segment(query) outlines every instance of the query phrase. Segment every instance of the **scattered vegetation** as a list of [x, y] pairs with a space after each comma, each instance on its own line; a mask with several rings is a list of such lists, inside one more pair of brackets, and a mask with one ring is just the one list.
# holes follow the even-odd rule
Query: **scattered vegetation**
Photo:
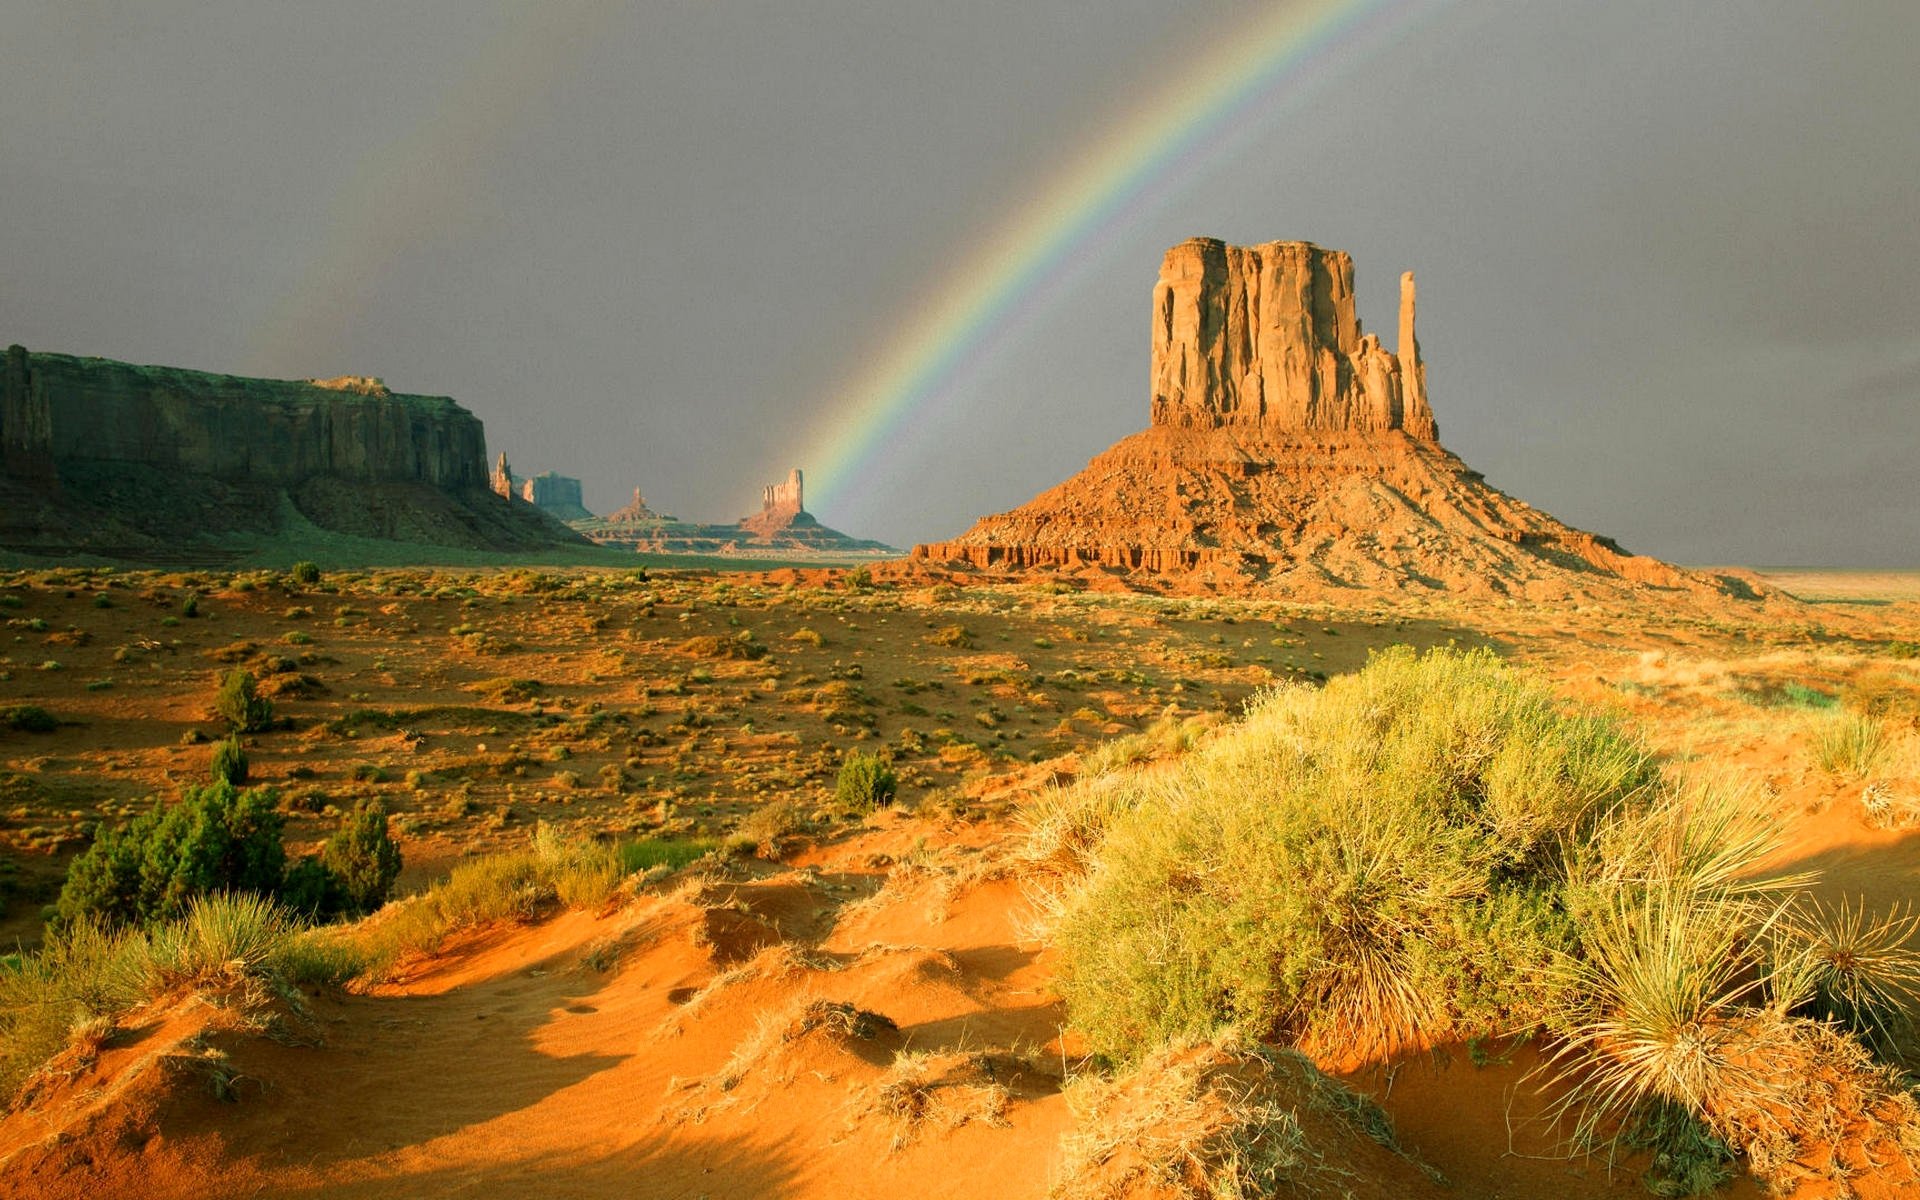
[[215, 702], [216, 712], [227, 721], [235, 732], [254, 732], [266, 729], [272, 720], [273, 708], [272, 702], [258, 694], [256, 680], [250, 671], [237, 667], [225, 673], [219, 685]]
[[59, 723], [56, 717], [46, 709], [37, 705], [13, 705], [0, 710], [0, 727], [19, 732], [34, 733], [52, 733], [58, 728]]

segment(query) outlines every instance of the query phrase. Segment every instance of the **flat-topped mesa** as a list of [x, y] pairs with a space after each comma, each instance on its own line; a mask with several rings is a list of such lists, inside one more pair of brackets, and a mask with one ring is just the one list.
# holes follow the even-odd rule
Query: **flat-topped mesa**
[[1375, 335], [1363, 333], [1355, 311], [1351, 256], [1304, 242], [1274, 242], [1248, 247], [1232, 246], [1213, 238], [1194, 238], [1168, 249], [1154, 290], [1151, 377], [1151, 423], [1179, 427], [1360, 432], [1399, 430], [1424, 441], [1437, 441], [1437, 428], [1426, 400], [1424, 372], [1414, 331], [1415, 297], [1412, 273], [1403, 274], [1398, 351], [1388, 352]]

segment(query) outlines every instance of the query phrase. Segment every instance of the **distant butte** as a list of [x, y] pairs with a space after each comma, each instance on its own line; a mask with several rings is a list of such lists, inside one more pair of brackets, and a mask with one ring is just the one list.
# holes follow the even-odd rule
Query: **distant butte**
[[899, 552], [880, 542], [853, 538], [824, 525], [804, 509], [804, 474], [795, 467], [783, 482], [762, 488], [762, 510], [731, 525], [686, 523], [652, 512], [635, 488], [633, 503], [605, 517], [572, 522], [574, 528], [599, 544], [649, 553], [711, 555], [891, 556]]
[[1390, 351], [1360, 327], [1351, 256], [1301, 241], [1241, 247], [1196, 237], [1167, 250], [1153, 293], [1150, 426], [1095, 457], [1085, 470], [1016, 509], [982, 519], [955, 540], [914, 547], [916, 561], [990, 569], [1054, 568], [1185, 577], [1214, 584], [1293, 592], [1343, 588], [1455, 592], [1553, 599], [1646, 586], [1707, 594], [1751, 596], [1747, 581], [1683, 570], [1575, 529], [1497, 490], [1440, 444], [1415, 325], [1416, 295], [1412, 273], [1402, 275], [1397, 345]]

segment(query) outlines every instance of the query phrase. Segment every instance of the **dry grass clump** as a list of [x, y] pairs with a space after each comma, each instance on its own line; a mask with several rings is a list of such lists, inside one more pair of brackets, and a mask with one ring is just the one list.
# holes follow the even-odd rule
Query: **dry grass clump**
[[17, 1096], [41, 1067], [80, 1037], [104, 1043], [120, 1016], [140, 1005], [179, 990], [258, 981], [282, 989], [296, 983], [335, 981], [344, 965], [336, 952], [318, 952], [298, 920], [271, 901], [251, 894], [220, 894], [199, 897], [181, 919], [142, 930], [114, 931], [94, 922], [79, 922], [51, 935], [41, 950], [0, 967], [0, 1096]]
[[1314, 1145], [1308, 1122], [1358, 1136], [1398, 1153], [1390, 1121], [1377, 1106], [1322, 1074], [1300, 1053], [1229, 1042], [1164, 1047], [1118, 1078], [1084, 1077], [1068, 1087], [1068, 1100], [1076, 1112], [1078, 1131], [1063, 1139], [1064, 1163], [1050, 1194], [1056, 1200], [1101, 1200], [1136, 1195], [1143, 1186], [1174, 1195], [1226, 1200], [1287, 1194], [1314, 1196], [1338, 1193], [1341, 1178], [1352, 1174]]
[[624, 874], [618, 850], [610, 844], [568, 840], [541, 823], [526, 849], [476, 858], [455, 868], [444, 882], [398, 906], [388, 918], [371, 927], [376, 958], [387, 962], [404, 951], [429, 951], [454, 931], [500, 920], [530, 920], [552, 907], [581, 907], [605, 901]]
[[1839, 777], [1859, 777], [1868, 773], [1887, 748], [1887, 733], [1883, 719], [1874, 715], [1845, 711], [1836, 711], [1821, 721], [1813, 733], [1812, 746], [1815, 762], [1824, 772]]
[[896, 1055], [884, 1075], [860, 1093], [850, 1111], [849, 1125], [854, 1128], [878, 1116], [891, 1128], [891, 1149], [905, 1148], [923, 1128], [952, 1129], [971, 1123], [1005, 1127], [1011, 1092], [993, 1076], [991, 1064], [986, 1055], [902, 1051]]
[[1177, 757], [1193, 749], [1207, 730], [1217, 724], [1218, 718], [1212, 714], [1196, 714], [1183, 718], [1169, 712], [1158, 718], [1144, 730], [1104, 742], [1082, 755], [1080, 767], [1083, 776], [1098, 776], [1148, 761]]

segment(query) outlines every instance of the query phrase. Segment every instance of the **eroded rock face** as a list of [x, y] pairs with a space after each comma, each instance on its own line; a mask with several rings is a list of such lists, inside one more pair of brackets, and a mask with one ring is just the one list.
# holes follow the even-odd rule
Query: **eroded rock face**
[[1245, 248], [1199, 237], [1167, 251], [1153, 295], [1151, 423], [1158, 425], [1209, 428], [1232, 425], [1276, 430], [1362, 432], [1398, 429], [1431, 442], [1438, 434], [1425, 400], [1424, 376], [1413, 331], [1414, 309], [1412, 275], [1404, 276], [1398, 352], [1386, 351], [1375, 336], [1362, 333], [1355, 311], [1352, 261], [1348, 255], [1303, 242], [1274, 242]]
[[294, 485], [319, 474], [357, 482], [417, 482], [448, 489], [486, 488], [484, 429], [479, 419], [447, 397], [404, 395], [358, 386], [369, 381], [282, 381], [218, 375], [176, 368], [23, 351], [29, 400], [48, 414], [48, 444], [54, 462], [131, 463], [215, 477], [224, 481]]
[[351, 376], [327, 380], [268, 380], [29, 351], [16, 345], [6, 352], [0, 383], [0, 544], [47, 553], [87, 551], [139, 559], [201, 555], [217, 561], [221, 537], [271, 538], [283, 530], [288, 505], [321, 529], [358, 536], [485, 548], [531, 547], [578, 540], [565, 526], [536, 512], [519, 510], [490, 493], [482, 422], [448, 397], [394, 394], [377, 378]]
[[913, 548], [915, 559], [990, 569], [1055, 569], [1185, 576], [1202, 582], [1300, 593], [1356, 588], [1569, 598], [1649, 585], [1702, 594], [1731, 594], [1726, 581], [1686, 572], [1568, 526], [1495, 488], [1438, 443], [1416, 331], [1416, 295], [1412, 274], [1402, 275], [1398, 345], [1391, 353], [1359, 328], [1350, 256], [1298, 241], [1239, 247], [1196, 238], [1168, 250], [1153, 292], [1150, 425], [1094, 458], [1084, 470], [1015, 510], [983, 518], [957, 539]]

